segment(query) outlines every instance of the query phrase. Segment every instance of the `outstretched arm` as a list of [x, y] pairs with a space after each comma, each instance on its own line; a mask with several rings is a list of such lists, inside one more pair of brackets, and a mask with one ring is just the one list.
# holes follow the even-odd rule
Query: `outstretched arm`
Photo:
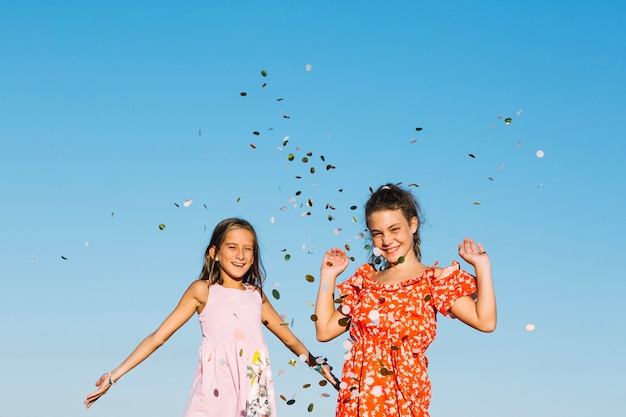
[[331, 373], [332, 367], [323, 360], [318, 363], [315, 356], [311, 354], [304, 344], [295, 336], [288, 326], [280, 325], [283, 321], [268, 299], [263, 294], [262, 317], [263, 322], [268, 329], [283, 342], [284, 345], [300, 358], [304, 358], [305, 362], [312, 368], [319, 372], [325, 378], [339, 391], [339, 380]]
[[467, 262], [472, 265], [475, 269], [477, 285], [477, 298], [475, 302], [470, 296], [458, 298], [451, 309], [452, 314], [465, 323], [478, 330], [485, 332], [492, 332], [496, 329], [497, 316], [495, 294], [492, 279], [491, 269], [489, 256], [484, 250], [480, 243], [476, 243], [471, 239], [466, 238], [459, 245], [459, 255]]
[[336, 279], [347, 267], [349, 260], [345, 252], [342, 249], [334, 248], [326, 252], [321, 266], [320, 279], [320, 286], [318, 292], [315, 308], [315, 312], [317, 319], [315, 322], [317, 340], [324, 342], [331, 340], [347, 330], [347, 326], [339, 324], [339, 321], [345, 317], [341, 312], [335, 309], [334, 302], [334, 291]]
[[208, 287], [206, 281], [202, 281], [198, 280], [191, 284], [184, 294], [176, 307], [172, 312], [163, 322], [156, 331], [146, 337], [122, 363], [111, 372], [103, 374], [95, 384], [98, 388], [85, 399], [84, 404], [88, 408], [103, 395], [107, 392], [111, 385], [132, 369], [141, 363], [169, 339], [169, 337], [185, 323], [198, 310], [199, 306], [205, 304], [208, 294]]

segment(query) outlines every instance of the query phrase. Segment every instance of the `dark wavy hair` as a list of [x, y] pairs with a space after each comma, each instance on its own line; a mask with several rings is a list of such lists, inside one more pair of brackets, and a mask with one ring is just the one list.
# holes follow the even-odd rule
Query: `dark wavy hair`
[[243, 229], [248, 230], [252, 234], [254, 242], [253, 249], [254, 262], [244, 278], [242, 283], [247, 283], [255, 286], [261, 290], [265, 277], [265, 271], [261, 260], [258, 240], [256, 232], [253, 227], [248, 221], [238, 218], [228, 218], [217, 224], [213, 232], [209, 243], [205, 251], [204, 263], [200, 274], [199, 279], [206, 280], [211, 284], [217, 283], [222, 285], [223, 281], [220, 274], [219, 262], [210, 256], [210, 250], [212, 247], [218, 250], [222, 244], [227, 233], [234, 229]]
[[[367, 224], [369, 229], [369, 218], [372, 213], [380, 211], [395, 210], [400, 210], [409, 224], [413, 216], [417, 218], [418, 223], [416, 231], [413, 235], [413, 249], [417, 259], [421, 262], [421, 253], [420, 246], [421, 242], [420, 229], [423, 220], [421, 210], [419, 205], [412, 193], [394, 184], [385, 184], [372, 193], [365, 205], [365, 215]], [[376, 258], [372, 254], [372, 259]]]

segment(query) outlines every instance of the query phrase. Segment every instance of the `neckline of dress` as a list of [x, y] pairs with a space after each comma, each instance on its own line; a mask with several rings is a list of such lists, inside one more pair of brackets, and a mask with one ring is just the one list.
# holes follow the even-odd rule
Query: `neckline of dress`
[[[387, 288], [397, 288], [407, 286], [417, 282], [428, 276], [434, 275], [435, 268], [437, 264], [436, 262], [433, 266], [428, 266], [420, 276], [412, 277], [397, 283], [384, 283], [380, 281], [374, 279], [366, 274], [370, 271], [365, 271], [361, 274], [364, 279], [373, 285], [382, 287]], [[370, 263], [365, 265], [369, 266], [370, 270], [375, 272], [374, 276], [380, 272], [376, 269], [374, 265]]]

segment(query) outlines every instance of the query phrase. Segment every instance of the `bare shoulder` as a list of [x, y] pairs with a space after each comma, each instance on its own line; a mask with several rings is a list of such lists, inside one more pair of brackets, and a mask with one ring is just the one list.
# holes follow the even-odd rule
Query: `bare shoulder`
[[195, 298], [200, 302], [204, 304], [207, 299], [209, 291], [209, 285], [207, 281], [198, 279], [198, 280], [193, 281], [190, 285], [187, 290], [187, 294]]

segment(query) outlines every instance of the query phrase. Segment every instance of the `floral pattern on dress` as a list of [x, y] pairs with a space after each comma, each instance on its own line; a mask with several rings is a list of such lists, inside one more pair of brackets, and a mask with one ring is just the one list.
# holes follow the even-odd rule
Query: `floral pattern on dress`
[[437, 312], [447, 314], [457, 298], [476, 293], [475, 277], [460, 268], [457, 262], [443, 269], [439, 276], [435, 276], [435, 265], [427, 269], [422, 276], [406, 280], [397, 284], [385, 284], [369, 278], [377, 271], [372, 264], [361, 265], [352, 277], [337, 286], [342, 299], [340, 311], [350, 318], [350, 348], [344, 364], [341, 389], [338, 396], [337, 417], [379, 417], [383, 416], [418, 417], [427, 417], [431, 394], [431, 386], [427, 371], [428, 361], [424, 353], [435, 337]]
[[246, 377], [250, 378], [251, 388], [246, 404], [246, 417], [267, 417], [271, 416], [271, 411], [270, 397], [273, 393], [268, 392], [268, 381], [271, 381], [271, 372], [269, 366], [269, 361], [263, 351], [255, 350], [252, 360], [252, 364], [247, 366], [248, 372]]

